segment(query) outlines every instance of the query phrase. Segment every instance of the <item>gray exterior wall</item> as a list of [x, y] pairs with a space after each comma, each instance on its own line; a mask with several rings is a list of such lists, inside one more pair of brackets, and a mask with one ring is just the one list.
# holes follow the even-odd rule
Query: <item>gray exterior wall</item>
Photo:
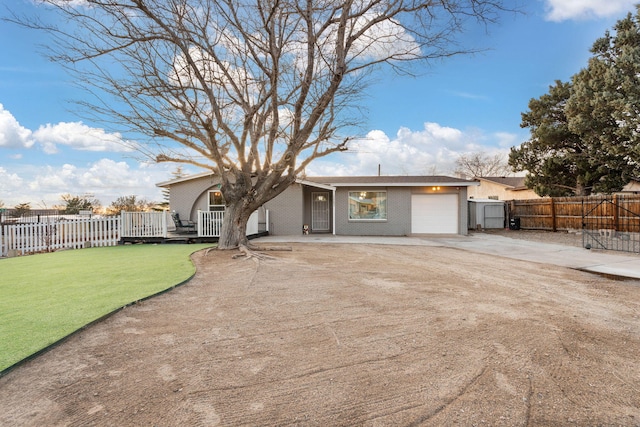
[[310, 231], [318, 233], [319, 232], [312, 229], [312, 199], [313, 193], [319, 192], [328, 194], [329, 206], [329, 231], [322, 231], [319, 233], [332, 233], [334, 225], [333, 224], [333, 191], [316, 187], [304, 185], [303, 188], [303, 225], [306, 224], [310, 226]]
[[[411, 187], [339, 187], [336, 192], [335, 209], [336, 213], [335, 224], [335, 230], [337, 235], [343, 235], [400, 236], [409, 235], [411, 231]], [[349, 220], [348, 211], [348, 193], [351, 191], [387, 191], [387, 221], [373, 220]]]
[[[335, 230], [337, 235], [361, 235], [384, 236], [403, 236], [411, 234], [411, 194], [428, 194], [433, 191], [428, 187], [340, 187], [336, 192], [336, 206]], [[363, 220], [348, 220], [348, 195], [349, 191], [387, 191], [387, 221]], [[467, 224], [468, 220], [467, 187], [444, 187], [439, 190], [439, 194], [458, 194], [458, 233], [462, 235], [468, 234]]]
[[296, 183], [287, 188], [283, 193], [263, 205], [269, 212], [269, 233], [273, 235], [301, 235], [303, 224], [303, 192], [302, 185]]
[[209, 190], [214, 188], [218, 184], [218, 180], [212, 176], [206, 176], [200, 178], [172, 184], [170, 188], [170, 195], [169, 199], [171, 211], [176, 211], [182, 219], [188, 219], [192, 221], [197, 221], [197, 210], [207, 210], [208, 206], [207, 195]]
[[[337, 235], [403, 236], [411, 234], [411, 194], [427, 194], [431, 192], [430, 187], [337, 187], [335, 198], [335, 222], [330, 225]], [[311, 204], [311, 193], [315, 191], [326, 191], [312, 187], [308, 187], [297, 183], [292, 185], [281, 194], [263, 206], [269, 211], [269, 232], [273, 235], [301, 235], [303, 224], [311, 224], [310, 208]], [[170, 209], [178, 212], [183, 219], [197, 220], [197, 210], [208, 210], [208, 191], [216, 188], [218, 180], [211, 175], [173, 184], [170, 191]], [[348, 220], [348, 191], [387, 191], [387, 221], [363, 220]], [[468, 234], [468, 219], [467, 186], [440, 188], [439, 193], [456, 193], [458, 197], [458, 232], [462, 235]], [[329, 191], [331, 199], [333, 194]]]
[[[218, 188], [219, 180], [212, 176], [207, 176], [171, 185], [170, 196], [170, 210], [178, 212], [181, 219], [189, 219], [197, 223], [197, 213], [199, 210], [206, 211], [209, 209], [209, 202], [208, 198], [209, 192]], [[266, 214], [264, 209], [259, 208], [258, 227], [260, 232], [265, 231], [266, 227]]]
[[464, 235], [468, 235], [468, 225], [467, 227], [468, 219], [468, 203], [467, 201], [468, 187], [461, 187], [458, 191], [459, 195], [459, 209], [458, 207], [459, 215], [459, 234]]

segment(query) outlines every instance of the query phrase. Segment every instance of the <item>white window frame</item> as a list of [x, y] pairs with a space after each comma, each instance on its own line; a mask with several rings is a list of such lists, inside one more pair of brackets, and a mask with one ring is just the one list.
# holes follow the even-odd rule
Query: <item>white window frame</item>
[[207, 196], [207, 201], [208, 211], [220, 211], [224, 212], [226, 210], [226, 206], [223, 204], [221, 205], [211, 204], [212, 198], [212, 193], [220, 193], [220, 198], [221, 196], [223, 201], [224, 199], [219, 189], [215, 189], [213, 190], [209, 190]]

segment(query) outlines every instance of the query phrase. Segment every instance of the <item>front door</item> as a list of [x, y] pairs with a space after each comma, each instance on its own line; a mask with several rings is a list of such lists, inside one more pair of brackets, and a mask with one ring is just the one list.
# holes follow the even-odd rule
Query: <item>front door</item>
[[330, 215], [329, 192], [312, 192], [312, 223], [311, 225], [312, 231], [330, 231]]

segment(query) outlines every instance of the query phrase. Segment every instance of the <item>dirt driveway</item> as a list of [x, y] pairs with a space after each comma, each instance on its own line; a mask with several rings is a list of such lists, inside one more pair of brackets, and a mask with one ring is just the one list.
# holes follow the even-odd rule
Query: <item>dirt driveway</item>
[[195, 254], [198, 275], [188, 284], [156, 298], [128, 308], [72, 337], [67, 342], [0, 378], [0, 426], [105, 425], [130, 426], [300, 425], [304, 426], [525, 425], [640, 425], [640, 281], [614, 281], [592, 274], [438, 247], [316, 244], [294, 244], [292, 252], [274, 252], [275, 260], [253, 261], [232, 260], [229, 253]]

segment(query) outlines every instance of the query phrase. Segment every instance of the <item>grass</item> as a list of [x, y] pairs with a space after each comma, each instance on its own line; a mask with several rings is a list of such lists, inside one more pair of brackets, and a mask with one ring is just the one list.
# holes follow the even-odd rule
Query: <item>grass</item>
[[200, 244], [196, 245], [131, 245], [66, 251], [0, 260], [0, 372], [97, 319], [125, 305], [165, 290], [186, 280], [194, 273], [195, 268], [189, 258], [189, 254], [212, 245]]

